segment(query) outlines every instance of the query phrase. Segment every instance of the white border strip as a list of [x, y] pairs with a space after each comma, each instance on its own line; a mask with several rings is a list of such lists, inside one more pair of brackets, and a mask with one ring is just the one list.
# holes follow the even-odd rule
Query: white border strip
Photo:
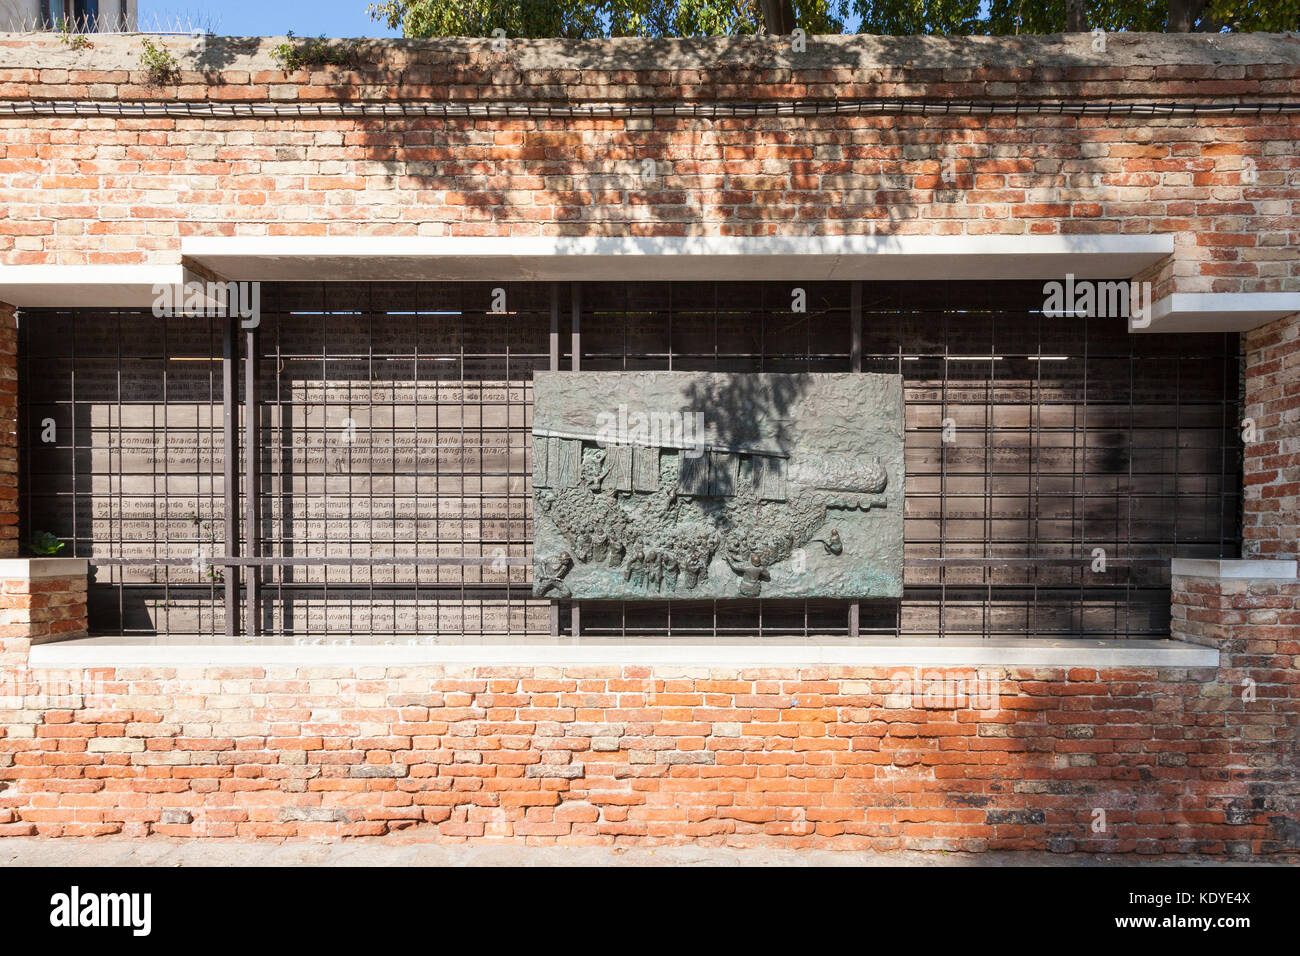
[[20, 558], [0, 559], [0, 579], [11, 580], [36, 580], [40, 579], [86, 577], [88, 573], [88, 559], [82, 558]]
[[1254, 579], [1277, 580], [1295, 580], [1300, 574], [1300, 561], [1281, 559], [1248, 559], [1234, 560], [1212, 559], [1172, 559], [1171, 564], [1171, 574], [1175, 576], [1205, 577], [1219, 579], [1249, 580]]
[[[1060, 279], [1070, 272], [1081, 278], [1126, 279], [1174, 254], [1174, 235], [888, 235], [740, 237], [708, 236], [668, 237], [193, 237], [181, 239], [182, 262], [231, 281], [589, 281], [746, 280], [835, 281], [861, 280]], [[188, 273], [186, 265], [0, 265], [0, 301], [21, 308], [144, 308], [153, 303], [155, 285], [181, 285]]]
[[1260, 292], [1240, 293], [1173, 293], [1154, 302], [1150, 324], [1142, 327], [1130, 326], [1130, 331], [1141, 333], [1248, 331], [1265, 325], [1291, 314], [1300, 312], [1300, 293]]
[[154, 287], [158, 285], [175, 286], [185, 282], [185, 271], [181, 265], [23, 265], [19, 266], [0, 266], [0, 301], [19, 308], [143, 308], [151, 306], [155, 299]]
[[711, 256], [743, 256], [938, 255], [1045, 256], [1114, 254], [1131, 255], [1171, 255], [1175, 251], [1173, 234], [1118, 235], [1110, 234], [1018, 235], [893, 235], [729, 237], [725, 236], [604, 237], [415, 237], [283, 236], [189, 237], [181, 239], [182, 256], [198, 259], [207, 257], [240, 258], [313, 257], [378, 258], [540, 258], [625, 256], [642, 257]]
[[534, 643], [496, 643], [488, 642], [433, 644], [241, 644], [121, 643], [108, 638], [92, 638], [35, 646], [30, 653], [30, 667], [59, 668], [108, 667], [338, 666], [353, 667], [441, 665], [474, 666], [718, 666], [748, 668], [775, 666], [886, 666], [1095, 668], [1160, 667], [1218, 667], [1218, 649], [1171, 640], [945, 640], [901, 641], [881, 638], [839, 642], [738, 643], [636, 642], [549, 641]]
[[1129, 235], [886, 235], [735, 237], [713, 236], [661, 237], [191, 237], [182, 240], [183, 260], [231, 280], [291, 281], [438, 280], [527, 281], [678, 280], [893, 280], [1062, 278], [1069, 272], [1085, 278], [1128, 278], [1174, 254], [1174, 237], [1169, 234]]

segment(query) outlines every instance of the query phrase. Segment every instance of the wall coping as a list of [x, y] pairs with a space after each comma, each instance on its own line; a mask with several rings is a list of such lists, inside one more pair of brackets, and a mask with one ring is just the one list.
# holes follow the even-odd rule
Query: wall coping
[[1300, 575], [1300, 561], [1294, 560], [1255, 559], [1233, 560], [1200, 559], [1174, 559], [1171, 563], [1171, 573], [1175, 576], [1241, 580], [1246, 579], [1297, 580]]
[[[1135, 235], [925, 236], [907, 235], [808, 237], [197, 237], [181, 241], [185, 263], [229, 280], [250, 281], [413, 281], [709, 281], [721, 273], [734, 280], [844, 281], [956, 279], [1059, 280], [1069, 272], [1081, 279], [1123, 279], [1139, 274], [1175, 252], [1172, 234]], [[158, 285], [177, 287], [196, 274], [184, 266], [0, 265], [0, 300], [17, 307], [150, 307]], [[1129, 327], [1134, 332], [1247, 331], [1300, 311], [1300, 293], [1176, 293], [1155, 301], [1149, 325]]]
[[80, 558], [20, 558], [0, 559], [0, 579], [15, 580], [33, 580], [59, 578], [84, 577], [88, 576], [88, 559]]
[[757, 642], [749, 639], [703, 641], [646, 639], [439, 639], [438, 643], [379, 642], [318, 644], [265, 640], [238, 643], [157, 641], [153, 639], [81, 638], [32, 647], [28, 666], [54, 669], [147, 666], [196, 668], [240, 665], [345, 666], [453, 665], [462, 666], [721, 666], [745, 668], [799, 666], [884, 666], [1095, 668], [1163, 667], [1210, 668], [1219, 666], [1218, 649], [1174, 640], [979, 639], [963, 639], [815, 638]]
[[[1001, 36], [884, 36], [864, 34], [813, 35], [803, 50], [795, 51], [786, 37], [744, 36], [650, 39], [635, 37], [582, 40], [509, 38], [505, 50], [498, 50], [491, 37], [357, 38], [361, 74], [383, 74], [418, 65], [463, 66], [470, 60], [521, 70], [640, 71], [688, 70], [709, 71], [739, 67], [775, 69], [867, 71], [894, 68], [906, 71], [990, 69], [1089, 71], [1146, 70], [1269, 64], [1289, 65], [1300, 62], [1300, 48], [1293, 33], [1171, 34], [1122, 31], [1108, 33], [1105, 48], [1097, 48], [1090, 33]], [[139, 71], [140, 34], [96, 34], [93, 48], [79, 50], [60, 43], [55, 34], [0, 33], [0, 69]], [[163, 36], [162, 40], [184, 69], [212, 75], [266, 71], [285, 75], [272, 52], [286, 37]]]
[[1154, 302], [1150, 324], [1140, 327], [1130, 324], [1130, 332], [1196, 332], [1249, 331], [1300, 311], [1300, 293], [1270, 292], [1247, 293], [1173, 293]]
[[180, 265], [53, 265], [0, 265], [0, 300], [18, 308], [150, 308], [156, 299], [155, 286], [176, 287], [189, 278]]
[[1173, 234], [947, 235], [889, 234], [885, 235], [736, 237], [726, 236], [596, 237], [332, 237], [286, 236], [187, 237], [180, 243], [184, 260], [230, 280], [293, 281], [407, 280], [519, 280], [552, 281], [712, 280], [723, 274], [729, 279], [860, 280], [1063, 279], [1067, 272], [1089, 279], [1127, 278], [1159, 263], [1176, 251]]
[[[1163, 262], [1176, 251], [1173, 234], [951, 235], [892, 234], [855, 236], [687, 237], [194, 237], [181, 240], [181, 254], [186, 264], [231, 281], [411, 281], [711, 281], [723, 274], [730, 280], [842, 281], [859, 280], [1063, 279], [1068, 272], [1082, 279], [1125, 279]], [[182, 265], [132, 266], [96, 265], [0, 265], [0, 300], [17, 307], [150, 307], [156, 299], [155, 285], [178, 286], [192, 274]], [[1276, 305], [1277, 294], [1258, 307], [1252, 294], [1238, 295], [1237, 310]], [[1300, 294], [1292, 308], [1300, 311]]]

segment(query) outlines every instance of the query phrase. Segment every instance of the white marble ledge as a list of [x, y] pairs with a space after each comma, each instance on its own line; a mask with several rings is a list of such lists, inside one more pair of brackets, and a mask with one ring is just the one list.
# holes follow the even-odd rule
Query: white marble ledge
[[60, 578], [86, 577], [88, 573], [88, 559], [48, 557], [49, 558], [16, 558], [0, 559], [0, 580], [32, 580]]
[[1171, 573], [1175, 576], [1241, 580], [1257, 579], [1278, 580], [1297, 580], [1300, 561], [1292, 560], [1253, 559], [1235, 560], [1200, 559], [1173, 559], [1171, 565]]
[[702, 640], [651, 638], [603, 639], [538, 638], [534, 639], [444, 638], [412, 642], [399, 638], [350, 643], [297, 643], [280, 640], [190, 641], [91, 637], [33, 646], [28, 664], [31, 668], [287, 666], [407, 666], [430, 665], [481, 666], [713, 666], [746, 668], [796, 666], [1033, 667], [1052, 668], [1217, 667], [1219, 650], [1174, 640], [986, 639], [791, 638], [783, 640], [722, 639]]

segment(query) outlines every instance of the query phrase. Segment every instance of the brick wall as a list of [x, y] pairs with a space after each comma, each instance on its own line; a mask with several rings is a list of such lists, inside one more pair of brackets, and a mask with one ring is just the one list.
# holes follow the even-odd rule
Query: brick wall
[[[1295, 669], [1279, 670], [1297, 651], [1295, 637], [1275, 634], [1264, 643], [1226, 639], [1233, 652], [1222, 670], [985, 670], [1000, 696], [988, 710], [899, 695], [898, 669], [790, 667], [773, 670], [619, 667], [518, 668], [242, 667], [188, 672], [174, 668], [117, 668], [85, 674], [23, 673], [25, 693], [69, 696], [9, 715], [0, 748], [0, 833], [12, 835], [145, 834], [282, 837], [376, 835], [401, 830], [436, 839], [507, 838], [539, 843], [655, 844], [694, 840], [738, 846], [769, 844], [847, 848], [1251, 854], [1300, 850], [1294, 771]], [[1238, 683], [1243, 674], [1259, 680], [1259, 700], [1244, 704]], [[966, 678], [971, 671], [926, 671], [926, 677]]]
[[1247, 367], [1244, 415], [1254, 423], [1254, 440], [1245, 441], [1245, 474], [1243, 520], [1243, 554], [1263, 558], [1300, 558], [1300, 315], [1294, 315], [1246, 334]]
[[11, 652], [21, 651], [33, 644], [87, 635], [87, 576], [85, 560], [55, 559], [0, 560], [0, 639], [17, 641], [6, 649]]
[[[347, 118], [309, 115], [315, 104], [693, 103], [869, 97], [1010, 102], [1296, 102], [1300, 60], [1293, 38], [1116, 36], [1099, 56], [1086, 38], [820, 39], [805, 59], [759, 40], [650, 44], [514, 43], [502, 54], [479, 42], [394, 43], [371, 49], [361, 70], [283, 74], [268, 62], [269, 41], [221, 41], [199, 51], [170, 40], [183, 64], [178, 84], [149, 88], [138, 68], [138, 39], [96, 36], [94, 50], [71, 51], [54, 42], [0, 36], [0, 100], [171, 104], [288, 104], [297, 114], [258, 118], [6, 115], [0, 121], [0, 264], [174, 263], [185, 236], [714, 235], [1174, 233], [1177, 254], [1147, 275], [1165, 292], [1300, 290], [1298, 116], [902, 115], [897, 108], [805, 117]], [[1297, 585], [1235, 585], [1175, 578], [1175, 636], [1223, 648], [1219, 669], [997, 670], [997, 705], [986, 711], [901, 698], [894, 669], [784, 667], [780, 669], [388, 667], [109, 668], [101, 672], [39, 673], [28, 666], [31, 635], [51, 636], [84, 614], [84, 580], [3, 589], [10, 619], [0, 632], [0, 834], [165, 833], [204, 836], [314, 836], [416, 830], [451, 840], [491, 837], [574, 843], [703, 841], [848, 847], [1262, 853], [1300, 850], [1295, 769]], [[1295, 318], [1249, 335], [1248, 398], [1261, 438], [1247, 450], [1247, 552], [1262, 556], [1296, 555]], [[0, 384], [12, 362], [12, 337], [0, 331]], [[0, 548], [16, 544], [5, 519], [14, 506], [0, 503]], [[0, 502], [8, 448], [0, 425]]]
[[8, 116], [0, 120], [0, 175], [9, 214], [0, 224], [0, 264], [175, 263], [182, 238], [193, 236], [536, 236], [1173, 233], [1177, 255], [1151, 274], [1162, 292], [1300, 290], [1300, 257], [1287, 237], [1298, 228], [1300, 113], [1229, 116], [899, 115], [897, 106], [855, 115], [615, 118], [311, 117], [316, 106], [366, 103], [450, 105], [712, 104], [881, 97], [1007, 104], [1040, 100], [1114, 104], [1295, 102], [1300, 53], [1282, 37], [1173, 37], [1115, 36], [1103, 54], [1092, 51], [1089, 38], [1006, 38], [959, 45], [930, 38], [818, 38], [804, 55], [761, 41], [663, 42], [648, 45], [520, 43], [495, 53], [488, 42], [418, 41], [368, 46], [361, 69], [283, 73], [267, 55], [274, 41], [217, 41], [202, 52], [171, 40], [183, 68], [177, 84], [150, 88], [139, 68], [137, 38], [96, 38], [94, 50], [69, 52], [53, 39], [0, 41], [0, 100], [84, 102], [111, 110], [122, 102], [288, 109], [291, 114], [268, 118]]
[[1289, 577], [1239, 579], [1176, 575], [1172, 578], [1172, 637], [1219, 647], [1224, 658], [1215, 680], [1200, 691], [1211, 697], [1194, 722], [1213, 744], [1214, 757], [1200, 759], [1200, 767], [1212, 767], [1227, 786], [1241, 786], [1250, 806], [1264, 813], [1280, 839], [1294, 847], [1300, 839], [1300, 782], [1297, 778], [1297, 730], [1300, 724], [1300, 585], [1292, 571]]

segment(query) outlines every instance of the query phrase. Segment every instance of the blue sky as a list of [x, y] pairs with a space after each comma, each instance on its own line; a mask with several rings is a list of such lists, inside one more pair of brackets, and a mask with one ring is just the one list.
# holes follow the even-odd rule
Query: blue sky
[[[389, 30], [383, 23], [371, 19], [366, 11], [372, 0], [220, 0], [208, 3], [182, 0], [138, 0], [139, 25], [142, 30], [171, 30], [175, 21], [183, 21], [183, 29], [206, 29], [218, 35], [249, 36], [282, 35], [290, 31], [300, 36], [359, 37], [400, 36], [400, 31]], [[985, 0], [981, 5], [981, 16], [987, 16], [989, 3]]]
[[[242, 36], [282, 35], [292, 30], [297, 36], [359, 37], [400, 36], [400, 31], [388, 30], [385, 24], [371, 19], [366, 12], [372, 0], [220, 0], [206, 3], [181, 0], [138, 0], [139, 27], [143, 30], [205, 29], [219, 35]], [[173, 25], [176, 21], [184, 22], [180, 29]]]
[[289, 31], [301, 36], [360, 37], [397, 36], [400, 31], [389, 31], [383, 23], [370, 19], [366, 11], [372, 0], [220, 0], [206, 3], [181, 0], [139, 0], [138, 16], [141, 29], [158, 29], [155, 19], [166, 25], [176, 20], [188, 20], [193, 28], [208, 29], [219, 35], [282, 35]]

